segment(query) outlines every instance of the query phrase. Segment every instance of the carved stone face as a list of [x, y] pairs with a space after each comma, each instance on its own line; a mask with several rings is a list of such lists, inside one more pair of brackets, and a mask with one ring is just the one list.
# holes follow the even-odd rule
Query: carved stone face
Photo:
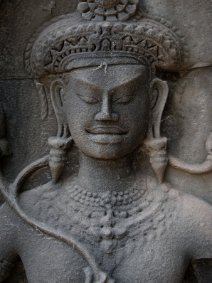
[[85, 154], [91, 157], [101, 159], [115, 159], [123, 157], [134, 151], [140, 145], [144, 139], [148, 128], [149, 106], [149, 73], [146, 67], [141, 65], [114, 65], [110, 66], [83, 68], [74, 71], [66, 75], [67, 79], [62, 100], [62, 107], [72, 136], [77, 147]]

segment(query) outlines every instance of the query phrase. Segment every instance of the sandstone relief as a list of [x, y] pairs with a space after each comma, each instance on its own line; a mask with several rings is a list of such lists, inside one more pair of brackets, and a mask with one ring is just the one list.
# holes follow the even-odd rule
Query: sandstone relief
[[[171, 7], [166, 3], [151, 6], [151, 1], [125, 0], [81, 0], [68, 4], [63, 0], [66, 11], [53, 15], [58, 1], [46, 1], [35, 9], [35, 13], [40, 10], [51, 14], [51, 18], [36, 27], [27, 39], [21, 54], [25, 71], [20, 68], [20, 72], [5, 71], [0, 83], [1, 96], [0, 119], [0, 192], [1, 196], [0, 217], [0, 282], [17, 282], [130, 283], [203, 282], [210, 283], [212, 279], [212, 210], [211, 206], [212, 156], [212, 110], [210, 57], [207, 64], [201, 57], [197, 63], [185, 30], [175, 26], [177, 15], [170, 16]], [[169, 19], [165, 18], [163, 13], [166, 6], [169, 11]], [[176, 5], [176, 11], [183, 10], [181, 2]], [[0, 4], [7, 10], [7, 4], [3, 0]]]

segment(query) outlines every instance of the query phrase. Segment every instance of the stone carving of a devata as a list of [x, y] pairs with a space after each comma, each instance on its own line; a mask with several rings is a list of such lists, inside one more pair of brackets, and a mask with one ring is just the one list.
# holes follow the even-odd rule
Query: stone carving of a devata
[[[4, 281], [10, 272], [11, 265], [19, 255], [23, 263], [28, 282], [33, 283], [79, 282], [94, 283], [175, 283], [182, 282], [186, 270], [192, 259], [212, 258], [212, 210], [209, 204], [192, 196], [178, 191], [164, 181], [164, 177], [167, 164], [172, 161], [177, 166], [187, 167], [190, 172], [211, 170], [211, 139], [207, 142], [208, 158], [203, 165], [186, 165], [168, 157], [167, 150], [167, 139], [161, 136], [160, 129], [161, 120], [169, 91], [167, 83], [160, 78], [160, 74], [179, 70], [184, 55], [182, 44], [172, 29], [159, 21], [139, 12], [137, 0], [121, 0], [95, 1], [79, 1], [78, 11], [58, 18], [41, 29], [30, 42], [26, 52], [26, 67], [36, 79], [36, 84], [40, 91], [45, 91], [50, 94], [58, 125], [58, 131], [55, 137], [49, 137], [50, 156], [39, 159], [22, 171], [14, 182], [9, 186], [1, 175], [1, 192], [5, 199], [5, 203], [0, 209], [0, 282]], [[52, 181], [26, 192], [21, 192], [23, 182], [35, 171], [48, 165], [52, 175]], [[63, 172], [66, 156], [74, 144], [79, 150], [79, 169], [76, 175], [65, 176]], [[142, 149], [149, 153], [152, 170], [147, 172], [143, 166], [139, 153]]]

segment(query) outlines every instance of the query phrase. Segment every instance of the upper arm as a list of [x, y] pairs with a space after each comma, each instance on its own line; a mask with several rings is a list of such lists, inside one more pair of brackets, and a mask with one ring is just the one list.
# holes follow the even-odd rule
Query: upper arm
[[14, 249], [14, 245], [16, 238], [16, 227], [17, 223], [14, 218], [15, 218], [15, 214], [12, 211], [7, 204], [3, 204], [0, 208], [0, 256], [2, 256], [4, 254], [8, 253], [8, 251], [12, 251]]
[[0, 282], [3, 282], [4, 279], [8, 277], [10, 271], [16, 258], [15, 245], [15, 237], [16, 239], [15, 230], [15, 221], [13, 221], [12, 216], [13, 214], [10, 208], [5, 204], [3, 204], [0, 208]]
[[192, 196], [184, 196], [184, 203], [186, 218], [185, 228], [188, 232], [188, 234], [192, 256], [197, 259], [200, 258], [212, 258], [212, 206], [204, 201]]

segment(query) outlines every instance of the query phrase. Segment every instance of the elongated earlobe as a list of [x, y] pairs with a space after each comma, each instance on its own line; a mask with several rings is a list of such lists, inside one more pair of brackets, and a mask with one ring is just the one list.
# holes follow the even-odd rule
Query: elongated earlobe
[[167, 84], [168, 83], [159, 79], [154, 79], [151, 84], [150, 92], [151, 102], [151, 114], [148, 135], [146, 142], [145, 140], [145, 145], [149, 152], [150, 160], [151, 165], [159, 183], [163, 182], [166, 169], [168, 163], [167, 146], [167, 137], [161, 137], [161, 122], [162, 116], [168, 96], [169, 89]]
[[54, 110], [56, 116], [58, 127], [58, 131], [57, 136], [61, 137], [65, 135], [64, 134], [63, 132], [66, 127], [66, 119], [64, 113], [64, 87], [65, 89], [64, 82], [60, 79], [55, 79], [51, 84], [50, 89], [51, 99]]
[[53, 182], [58, 182], [64, 168], [66, 160], [67, 152], [70, 148], [72, 144], [72, 139], [69, 131], [64, 112], [64, 100], [65, 102], [64, 93], [64, 84], [62, 80], [58, 80], [53, 81], [50, 88], [51, 94], [51, 98], [53, 106], [57, 120], [58, 126], [57, 137], [50, 137], [48, 141], [50, 148], [49, 161], [49, 165], [52, 177]]
[[149, 132], [149, 136], [155, 138], [160, 138], [161, 136], [161, 121], [164, 109], [167, 101], [168, 95], [169, 90], [167, 82], [159, 79], [154, 79], [151, 84], [150, 89], [151, 109], [151, 118]]

